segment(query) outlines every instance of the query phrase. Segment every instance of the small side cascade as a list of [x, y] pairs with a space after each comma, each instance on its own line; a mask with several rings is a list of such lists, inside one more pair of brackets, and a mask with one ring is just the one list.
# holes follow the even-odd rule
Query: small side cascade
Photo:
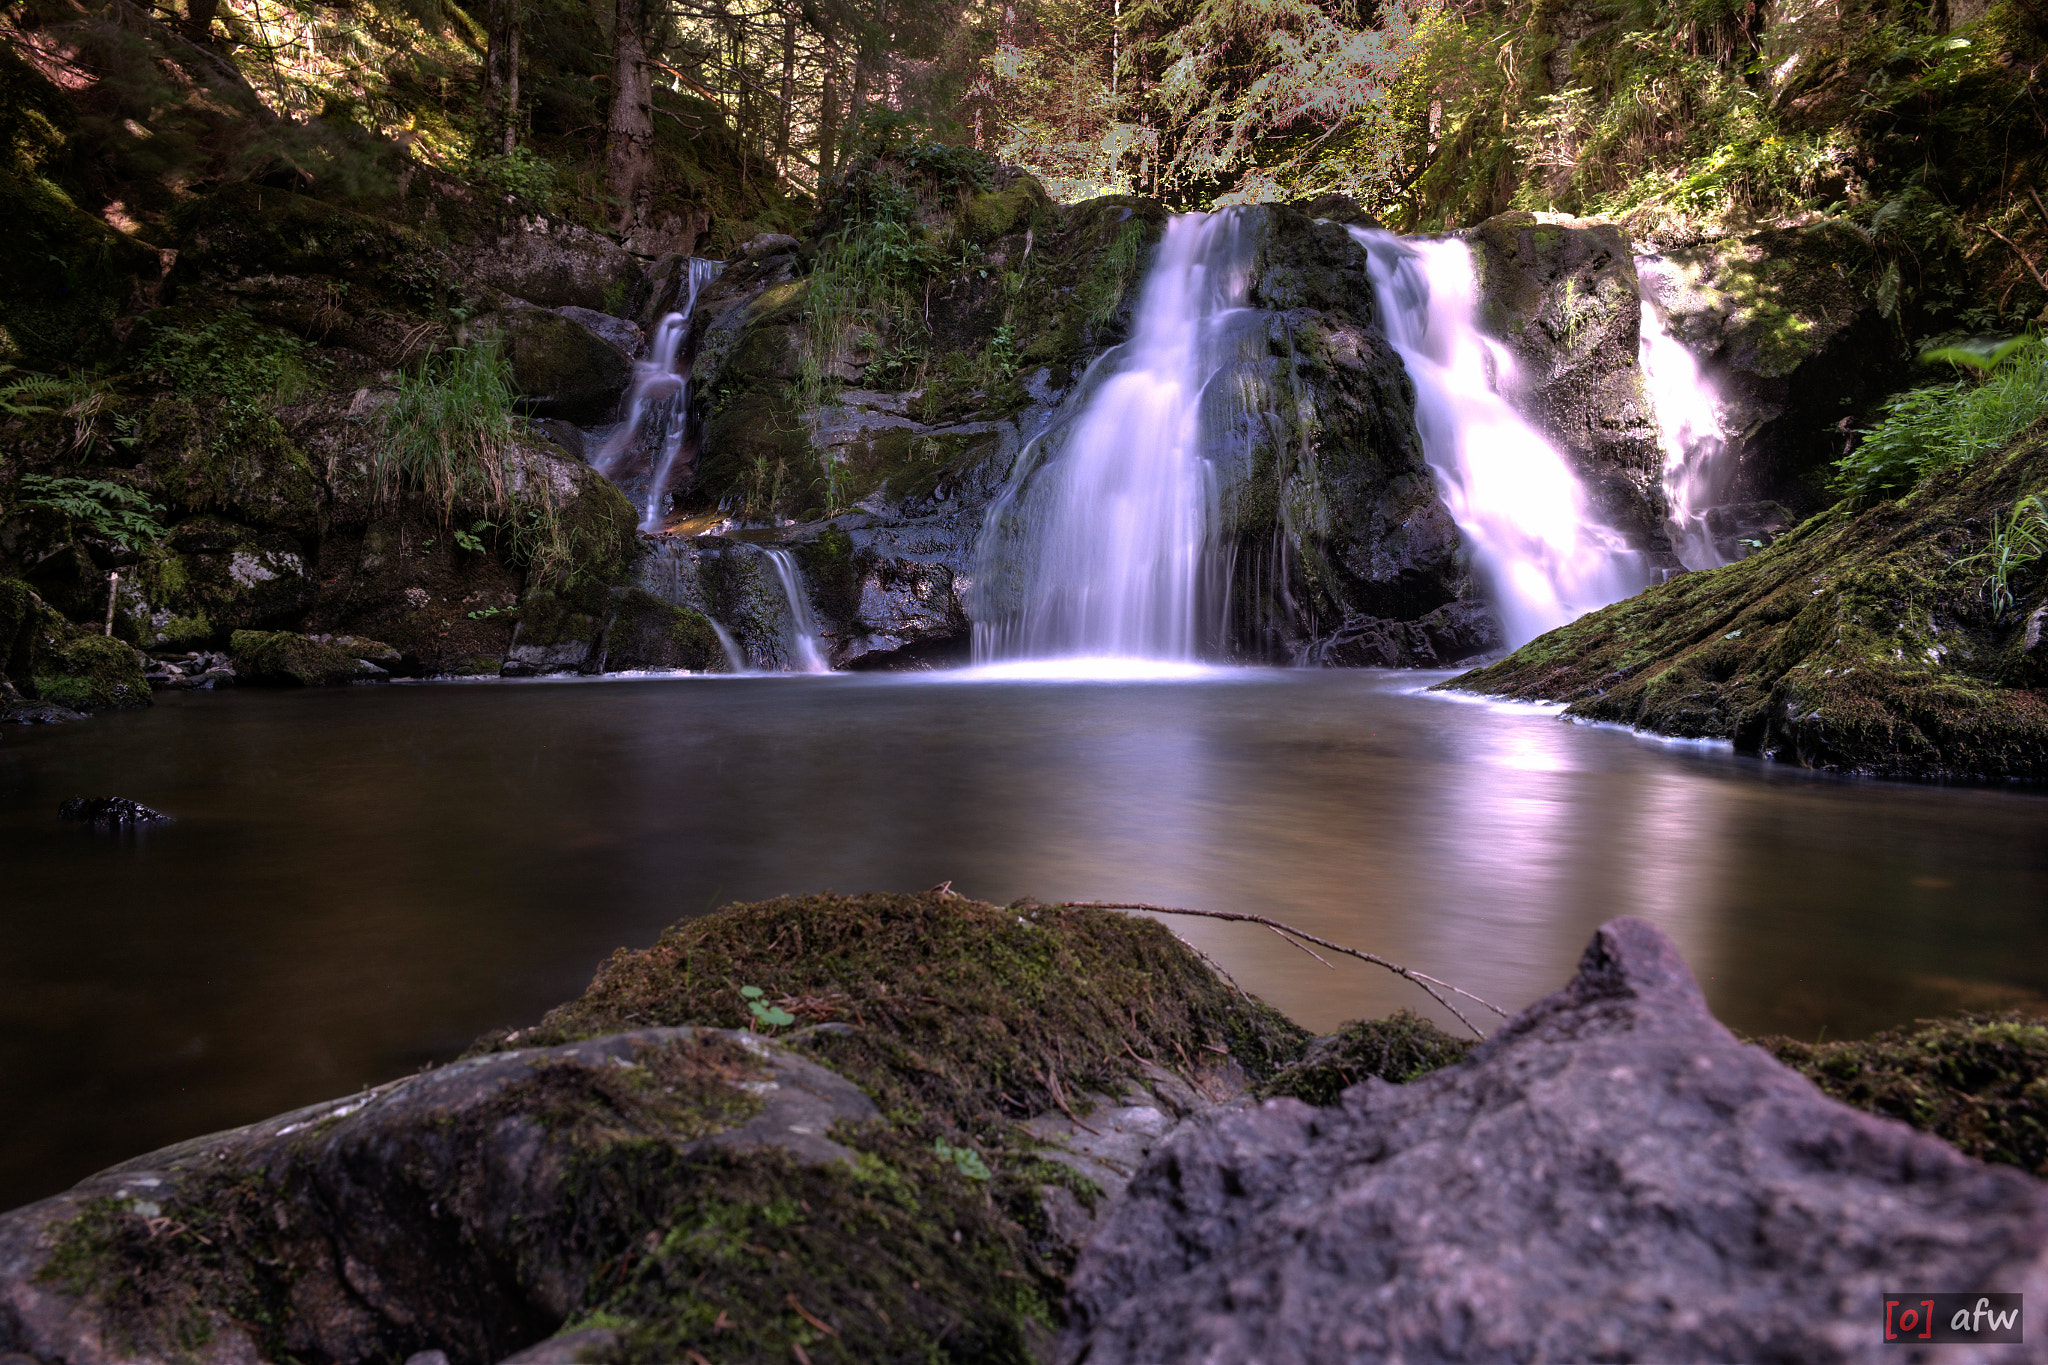
[[1589, 611], [1631, 595], [1646, 584], [1645, 566], [1619, 533], [1592, 517], [1583, 488], [1563, 456], [1499, 392], [1513, 372], [1513, 356], [1478, 327], [1477, 284], [1469, 246], [1459, 239], [1405, 240], [1383, 230], [1352, 228], [1350, 233], [1369, 253], [1369, 274], [1386, 330], [1415, 387], [1417, 426], [1442, 497], [1472, 551], [1476, 569], [1511, 646], [1518, 646]]
[[720, 645], [732, 673], [741, 674], [752, 671], [752, 665], [729, 630], [715, 618], [706, 616]]
[[791, 657], [796, 665], [795, 671], [806, 673], [825, 673], [831, 671], [821, 646], [821, 634], [793, 553], [785, 548], [765, 547], [761, 550], [772, 566], [789, 606], [793, 632]]
[[1640, 256], [1635, 259], [1641, 294], [1639, 362], [1656, 421], [1663, 455], [1663, 481], [1669, 509], [1669, 524], [1674, 553], [1687, 570], [1714, 568], [1729, 562], [1708, 528], [1708, 512], [1725, 501], [1729, 471], [1725, 457], [1728, 443], [1721, 421], [1719, 396], [1692, 353], [1672, 334], [1659, 296], [1669, 284], [1663, 261], [1656, 256]]
[[632, 456], [639, 451], [648, 452], [652, 471], [643, 501], [640, 529], [653, 530], [659, 526], [670, 481], [687, 436], [691, 353], [688, 344], [695, 306], [702, 288], [723, 271], [724, 262], [692, 257], [679, 286], [678, 310], [663, 315], [645, 357], [635, 363], [635, 378], [628, 393], [626, 417], [606, 439], [592, 463], [600, 473], [618, 483], [634, 463]]

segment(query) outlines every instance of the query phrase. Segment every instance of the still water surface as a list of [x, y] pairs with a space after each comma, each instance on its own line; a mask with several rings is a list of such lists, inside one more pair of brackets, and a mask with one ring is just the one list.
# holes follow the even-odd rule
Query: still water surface
[[[1723, 1019], [1738, 1029], [1847, 1037], [1957, 1006], [2040, 1006], [2048, 992], [2048, 797], [2038, 792], [1839, 781], [1511, 707], [1416, 694], [1439, 674], [1267, 671], [1119, 684], [874, 676], [718, 678], [165, 695], [154, 709], [48, 729], [0, 729], [0, 1209], [53, 1191], [115, 1159], [396, 1076], [577, 993], [604, 955], [720, 903], [797, 891], [918, 890], [942, 881], [981, 899], [1126, 899], [1261, 912], [1431, 972], [1514, 1009], [1561, 983], [1594, 926], [1618, 912], [1643, 914], [1674, 936]], [[1175, 924], [1250, 988], [1314, 1028], [1428, 1001], [1363, 963], [1327, 969], [1263, 930], [1182, 920]], [[124, 839], [58, 823], [56, 805], [78, 795], [125, 795], [176, 815], [177, 825]]]

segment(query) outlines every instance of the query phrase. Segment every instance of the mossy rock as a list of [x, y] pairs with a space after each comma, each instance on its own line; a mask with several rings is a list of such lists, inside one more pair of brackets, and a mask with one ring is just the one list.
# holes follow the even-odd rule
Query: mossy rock
[[633, 378], [633, 364], [621, 351], [574, 319], [544, 308], [515, 308], [498, 315], [490, 325], [502, 334], [516, 389], [534, 413], [577, 422], [601, 422], [614, 416], [621, 396]]
[[78, 207], [60, 187], [49, 180], [0, 166], [0, 218], [9, 225], [9, 249], [0, 264], [0, 356], [71, 362], [101, 356], [111, 347], [111, 325], [135, 292], [139, 278], [153, 278], [161, 269], [158, 252], [115, 230]]
[[612, 590], [612, 612], [604, 627], [602, 642], [603, 668], [608, 671], [644, 669], [722, 672], [731, 668], [710, 620], [699, 611], [665, 602], [640, 588], [625, 587]]
[[[276, 686], [317, 686], [341, 684], [378, 675], [364, 665], [360, 656], [339, 644], [314, 640], [296, 633], [238, 630], [230, 636], [230, 651], [238, 682]], [[395, 654], [389, 647], [371, 642], [379, 652]]]
[[2048, 1021], [2018, 1013], [1970, 1014], [1883, 1032], [1867, 1040], [1811, 1043], [1776, 1036], [1753, 1040], [1839, 1100], [1931, 1132], [1981, 1160], [2017, 1166], [2039, 1176], [2048, 1176]]
[[201, 648], [213, 642], [219, 634], [209, 619], [203, 616], [175, 616], [155, 632], [155, 643], [158, 648], [172, 650]]
[[151, 705], [151, 691], [134, 648], [120, 641], [95, 634], [81, 633], [61, 643], [37, 663], [32, 682], [36, 695], [42, 700], [79, 712]]
[[2026, 620], [2048, 589], [2041, 564], [2018, 567], [2010, 579], [2017, 609], [1995, 613], [1986, 602], [1983, 567], [1968, 560], [1984, 549], [1989, 522], [2022, 496], [2048, 488], [2048, 423], [2038, 423], [2008, 447], [1897, 501], [1860, 509], [1845, 502], [1801, 524], [1759, 554], [1715, 570], [1685, 574], [1540, 637], [1500, 662], [1443, 684], [1467, 692], [1569, 702], [1566, 714], [1680, 736], [1731, 740], [1738, 750], [1815, 767], [1879, 775], [1936, 778], [2048, 778], [2048, 656], [2025, 650]]

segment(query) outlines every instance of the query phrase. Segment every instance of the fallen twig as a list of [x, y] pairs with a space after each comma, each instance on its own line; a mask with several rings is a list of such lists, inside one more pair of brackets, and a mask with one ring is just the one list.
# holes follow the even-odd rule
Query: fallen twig
[[1399, 965], [1372, 953], [1344, 946], [1263, 916], [1237, 912], [1189, 909], [1142, 903], [1090, 902], [1067, 902], [1073, 908], [1132, 910], [1158, 914], [1197, 917], [1262, 925], [1281, 934], [1380, 966], [1416, 984], [1482, 1039], [1487, 1036], [1435, 988], [1440, 987], [1483, 1006], [1505, 1020], [1509, 1015], [1507, 1011], [1455, 985]]
[[2048, 291], [2048, 277], [2029, 259], [2015, 241], [1990, 226], [1979, 224], [1981, 229], [2008, 246], [2045, 292]]

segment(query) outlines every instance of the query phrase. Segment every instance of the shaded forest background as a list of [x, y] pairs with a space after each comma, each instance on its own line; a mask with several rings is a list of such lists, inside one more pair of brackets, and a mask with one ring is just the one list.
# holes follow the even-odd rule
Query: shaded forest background
[[[0, 10], [9, 56], [4, 121], [11, 172], [140, 240], [190, 185], [242, 177], [313, 188], [324, 197], [376, 194], [411, 163], [515, 195], [537, 208], [617, 233], [634, 249], [723, 251], [744, 231], [796, 226], [862, 155], [909, 146], [968, 151], [1032, 171], [1058, 201], [1139, 192], [1183, 208], [1341, 193], [1389, 225], [1411, 230], [1460, 226], [1512, 207], [1618, 217], [1639, 231], [1727, 230], [1834, 214], [1896, 250], [1895, 295], [1964, 256], [2000, 255], [1994, 278], [2011, 288], [2048, 291], [2048, 213], [2039, 196], [2048, 114], [2041, 78], [2048, 0], [1276, 0], [498, 0], [84, 0], [12, 0]], [[83, 118], [37, 108], [27, 66], [66, 90]]]

